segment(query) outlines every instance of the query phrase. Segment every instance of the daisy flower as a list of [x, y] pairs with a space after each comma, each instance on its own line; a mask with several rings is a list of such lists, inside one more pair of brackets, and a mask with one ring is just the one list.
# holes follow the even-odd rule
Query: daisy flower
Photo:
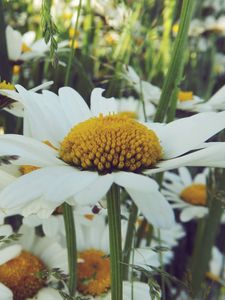
[[[39, 94], [26, 90], [20, 86], [16, 86], [22, 102], [26, 110], [30, 136], [36, 139], [17, 135], [6, 135], [0, 136], [0, 155], [16, 155], [20, 158], [11, 162], [16, 165], [27, 165], [40, 167], [34, 171], [21, 177], [0, 192], [0, 207], [4, 210], [15, 207], [22, 209], [28, 205], [31, 211], [37, 200], [46, 203], [51, 203], [52, 207], [56, 208], [66, 201], [72, 205], [93, 205], [103, 198], [114, 182], [125, 189], [150, 223], [158, 227], [170, 227], [174, 221], [172, 209], [160, 192], [156, 182], [142, 173], [151, 174], [185, 165], [213, 164], [214, 160], [224, 160], [224, 143], [214, 144], [207, 147], [204, 142], [225, 127], [225, 112], [217, 113], [208, 112], [175, 121], [168, 124], [141, 123], [130, 118], [116, 114], [117, 106], [115, 98], [105, 99], [102, 95], [103, 90], [98, 88], [93, 90], [91, 97], [91, 110], [76, 91], [68, 87], [61, 88], [58, 95], [48, 91]], [[188, 135], [184, 135], [184, 132], [192, 132]], [[43, 141], [49, 141], [47, 146]]]
[[[79, 259], [78, 264], [78, 279], [77, 290], [82, 297], [86, 295], [88, 299], [111, 299], [110, 286], [111, 288], [110, 274], [109, 241], [109, 229], [105, 222], [105, 218], [102, 216], [96, 215], [89, 219], [90, 224], [84, 223], [76, 224], [77, 234], [77, 240], [79, 240], [78, 246], [78, 255]], [[149, 269], [147, 265], [151, 265], [155, 267], [159, 266], [158, 254], [149, 248], [140, 248], [134, 250], [134, 256], [131, 260], [132, 264], [148, 268]], [[134, 299], [138, 299], [142, 295], [147, 299], [149, 299], [149, 286], [142, 283], [134, 282], [134, 294], [136, 295]], [[132, 287], [131, 283], [125, 281], [123, 284], [123, 300], [130, 300], [130, 298]], [[123, 220], [122, 223], [122, 242], [124, 242], [127, 226], [127, 221]], [[145, 288], [142, 293], [140, 287]]]
[[[0, 284], [1, 300], [40, 300], [42, 299], [51, 300], [54, 295], [57, 300], [62, 299], [58, 292], [49, 287], [46, 287], [47, 283], [44, 279], [38, 277], [36, 274], [46, 269], [59, 268], [65, 272], [67, 272], [67, 262], [66, 249], [64, 249], [56, 242], [48, 238], [43, 238], [35, 236], [34, 232], [32, 229], [23, 226], [19, 231], [22, 235], [17, 242], [9, 245], [7, 244], [2, 246], [0, 250]], [[0, 228], [0, 236], [9, 236], [13, 233], [12, 228], [8, 225], [2, 225]], [[5, 298], [1, 298], [3, 294]]]
[[[50, 43], [46, 44], [43, 38], [36, 41], [35, 40], [35, 33], [33, 32], [28, 32], [23, 35], [18, 31], [13, 29], [11, 26], [7, 26], [6, 29], [6, 38], [7, 48], [9, 60], [14, 61], [25, 61], [39, 57], [40, 57], [44, 56], [46, 52], [50, 50]], [[68, 46], [68, 41], [63, 41], [58, 44], [58, 49]]]
[[165, 172], [164, 175], [163, 187], [162, 192], [169, 201], [172, 202], [172, 207], [181, 210], [180, 216], [181, 222], [186, 222], [196, 218], [201, 218], [205, 216], [208, 212], [207, 201], [207, 196], [206, 177], [209, 169], [205, 169], [202, 173], [198, 173], [193, 179], [191, 174], [187, 168], [183, 167], [178, 169], [178, 174], [170, 172]]

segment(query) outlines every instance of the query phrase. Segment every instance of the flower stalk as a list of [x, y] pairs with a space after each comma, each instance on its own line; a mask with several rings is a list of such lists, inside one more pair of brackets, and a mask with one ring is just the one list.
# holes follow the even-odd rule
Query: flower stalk
[[171, 59], [169, 66], [168, 72], [165, 79], [163, 86], [158, 108], [155, 117], [154, 122], [163, 122], [166, 114], [167, 114], [167, 122], [173, 120], [176, 108], [177, 96], [179, 85], [181, 81], [183, 72], [184, 64], [184, 56], [188, 33], [189, 26], [191, 19], [195, 0], [184, 0], [182, 5], [180, 21], [178, 34], [175, 41]]
[[122, 257], [121, 234], [121, 224], [120, 201], [120, 192], [119, 187], [114, 183], [107, 194], [107, 201], [108, 217], [109, 229], [110, 251], [110, 260], [111, 282], [111, 299], [122, 300], [123, 296], [122, 287]]
[[70, 295], [70, 296], [74, 296], [76, 290], [77, 282], [77, 254], [76, 239], [75, 222], [74, 224], [73, 210], [72, 208], [69, 204], [65, 203], [63, 205], [63, 212], [64, 222], [66, 234], [67, 251], [68, 255], [69, 278], [68, 286]]

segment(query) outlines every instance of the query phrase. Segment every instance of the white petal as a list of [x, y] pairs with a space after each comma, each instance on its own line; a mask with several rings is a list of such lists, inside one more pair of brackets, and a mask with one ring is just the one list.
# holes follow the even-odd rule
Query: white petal
[[49, 178], [49, 187], [44, 194], [47, 200], [56, 203], [61, 203], [71, 197], [75, 196], [79, 192], [83, 190], [88, 190], [89, 186], [98, 178], [97, 172], [81, 171], [69, 166], [66, 166], [55, 169], [55, 172], [58, 172], [58, 177], [56, 177], [56, 173], [54, 174], [53, 168]]
[[126, 281], [124, 282], [123, 283], [123, 300], [131, 300], [132, 298], [132, 293], [133, 295], [133, 300], [150, 300], [150, 296], [149, 285], [145, 283], [141, 282], [134, 282], [131, 284], [130, 282]]
[[10, 26], [7, 26], [6, 29], [6, 38], [7, 46], [8, 56], [10, 60], [16, 61], [20, 58], [22, 47], [22, 36], [19, 31], [13, 30], [14, 29]]
[[98, 176], [94, 182], [89, 185], [83, 190], [75, 195], [75, 201], [80, 205], [88, 205], [95, 204], [99, 201], [104, 197], [111, 186], [113, 182], [113, 176], [110, 174], [106, 174], [108, 175]]
[[20, 101], [28, 112], [28, 119], [31, 130], [32, 136], [42, 141], [47, 140], [56, 144], [58, 142], [68, 133], [70, 127], [64, 115], [60, 104], [59, 97], [55, 94], [49, 91], [45, 91], [41, 94], [36, 93], [31, 91], [28, 91], [19, 85], [15, 85], [21, 97]]
[[98, 116], [100, 114], [107, 115], [110, 113], [117, 113], [117, 103], [115, 99], [116, 98], [106, 98], [102, 96], [102, 94], [104, 91], [105, 90], [100, 88], [96, 88], [92, 91], [91, 98], [91, 111], [94, 116]]
[[224, 85], [205, 103], [213, 105], [223, 104], [222, 103], [224, 104], [225, 100], [224, 96], [225, 94], [225, 85]]
[[40, 290], [35, 298], [37, 300], [63, 300], [58, 291], [55, 289], [47, 287], [48, 288], [43, 288]]
[[221, 167], [225, 167], [225, 144], [224, 142], [220, 143], [218, 142], [204, 149], [198, 150], [192, 153], [184, 155], [180, 157], [163, 161], [159, 163], [155, 166], [155, 168], [144, 171], [145, 174], [152, 174], [160, 172], [167, 170], [174, 169], [183, 166], [202, 166]]
[[0, 236], [8, 236], [14, 233], [13, 232], [13, 231], [11, 226], [9, 225], [1, 225], [0, 228]]
[[115, 177], [114, 181], [119, 185], [123, 186], [127, 191], [141, 212], [150, 223], [154, 226], [160, 228], [166, 228], [171, 227], [174, 223], [174, 216], [173, 211], [171, 207], [162, 194], [158, 191], [158, 187], [157, 183], [153, 180], [147, 177], [133, 173], [119, 172]]
[[3, 170], [0, 169], [0, 189], [4, 188], [4, 187], [13, 182], [16, 180], [16, 177], [13, 176]]
[[202, 207], [190, 206], [182, 210], [182, 211], [180, 215], [180, 220], [183, 222], [187, 222], [193, 219], [197, 218], [201, 218], [205, 216], [208, 212], [208, 208], [206, 207]]
[[225, 112], [218, 113], [210, 112], [200, 113], [193, 116], [177, 120], [170, 123], [163, 127], [163, 132], [161, 131], [160, 137], [163, 150], [163, 154], [165, 159], [176, 157], [187, 152], [197, 148], [205, 141], [218, 132], [222, 130], [225, 126]]
[[90, 110], [87, 104], [78, 92], [73, 89], [69, 87], [64, 87], [59, 89], [59, 95], [61, 104], [65, 114], [70, 122], [70, 126], [72, 127], [77, 124], [92, 117], [91, 111]]
[[1, 300], [13, 300], [13, 294], [11, 290], [1, 283], [0, 284], [0, 290]]
[[21, 254], [22, 249], [21, 245], [13, 245], [9, 246], [5, 248], [0, 250], [0, 265], [1, 265], [16, 257]]
[[0, 136], [0, 155], [15, 155], [20, 157], [15, 160], [9, 161], [14, 165], [27, 165], [40, 166], [59, 165], [63, 165], [64, 163], [56, 157], [58, 154], [58, 152], [45, 144], [33, 139], [24, 136], [12, 134], [7, 134]]
[[51, 237], [53, 237], [58, 233], [59, 227], [58, 217], [56, 216], [51, 216], [47, 219], [43, 220], [43, 230], [45, 235]]
[[178, 171], [181, 178], [185, 186], [188, 186], [192, 184], [192, 178], [190, 173], [187, 168], [183, 167], [180, 167]]

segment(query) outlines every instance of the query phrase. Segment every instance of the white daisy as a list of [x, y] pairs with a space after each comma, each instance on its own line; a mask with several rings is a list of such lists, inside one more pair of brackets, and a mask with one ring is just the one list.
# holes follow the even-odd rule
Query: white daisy
[[[113, 183], [125, 188], [147, 220], [155, 226], [162, 227], [167, 227], [173, 224], [174, 218], [170, 206], [159, 191], [156, 182], [149, 178], [138, 173], [144, 170], [144, 174], [151, 174], [183, 165], [189, 165], [213, 164], [214, 160], [223, 161], [225, 143], [202, 144], [203, 142], [224, 128], [225, 124], [224, 112], [218, 113], [203, 113], [166, 124], [141, 124], [134, 120], [114, 114], [108, 114], [117, 111], [117, 106], [114, 98], [106, 99], [101, 96], [103, 89], [94, 89], [91, 98], [91, 110], [76, 91], [68, 87], [61, 88], [58, 95], [45, 90], [41, 95], [27, 90], [17, 85], [20, 98], [26, 110], [30, 136], [36, 137], [39, 141], [24, 136], [12, 135], [4, 135], [0, 137], [0, 155], [18, 155], [19, 159], [12, 161], [12, 164], [37, 166], [42, 168], [21, 177], [7, 187], [0, 193], [1, 207], [4, 211], [13, 207], [22, 208], [29, 206], [31, 214], [36, 202], [51, 203], [52, 209], [57, 207], [66, 201], [73, 205], [92, 205], [101, 200]], [[49, 147], [41, 142], [48, 140], [55, 148]], [[186, 136], [184, 132], [192, 132]], [[194, 149], [194, 153], [186, 154]], [[198, 150], [204, 147], [208, 148]]]
[[[110, 286], [111, 288], [110, 277], [109, 240], [109, 229], [105, 222], [105, 217], [96, 215], [91, 219], [89, 219], [89, 223], [84, 223], [76, 224], [78, 245], [78, 255], [79, 259], [78, 266], [78, 283], [77, 287], [78, 291], [81, 296], [86, 296], [90, 299], [110, 299]], [[148, 248], [140, 248], [134, 250], [134, 254], [130, 260], [132, 264], [151, 270], [148, 266], [149, 265], [156, 267], [160, 266], [157, 253]], [[124, 289], [123, 294], [123, 299], [126, 300], [130, 294], [131, 290], [131, 286], [128, 282], [124, 282], [123, 285]], [[127, 226], [127, 221], [123, 220], [122, 223], [122, 244], [124, 244]], [[139, 284], [135, 282], [134, 285], [135, 293], [139, 296], [138, 288]], [[146, 285], [140, 284], [144, 287]]]
[[[49, 287], [46, 287], [47, 281], [37, 277], [35, 274], [44, 270], [45, 269], [60, 268], [63, 272], [67, 272], [67, 258], [66, 249], [64, 249], [56, 242], [48, 238], [43, 238], [35, 236], [34, 231], [31, 229], [23, 226], [19, 231], [22, 235], [17, 242], [9, 245], [7, 244], [2, 246], [0, 250], [0, 282], [1, 300], [10, 300], [14, 299], [23, 300], [43, 300], [62, 299], [58, 292]], [[2, 225], [0, 228], [0, 236], [10, 236], [13, 232], [9, 225]], [[1, 297], [3, 292], [4, 298]], [[55, 298], [52, 298], [54, 294]]]
[[196, 218], [201, 218], [205, 216], [208, 212], [207, 202], [207, 198], [206, 177], [209, 169], [205, 169], [202, 173], [198, 173], [193, 179], [191, 174], [187, 168], [183, 167], [178, 169], [178, 174], [170, 172], [165, 172], [164, 175], [163, 187], [162, 192], [168, 200], [172, 202], [172, 207], [181, 210], [180, 217], [181, 221], [186, 222]]
[[[135, 97], [129, 96], [131, 97], [117, 99], [118, 107], [118, 112], [120, 113], [124, 113], [128, 115], [141, 121], [145, 121], [145, 114], [146, 114], [147, 119], [148, 118], [152, 117], [155, 113], [155, 107], [150, 103], [145, 103], [145, 107], [143, 109], [143, 105], [140, 100], [133, 98]], [[144, 112], [145, 109], [145, 113]]]
[[[35, 58], [44, 56], [46, 52], [50, 50], [50, 43], [46, 44], [44, 40], [45, 39], [42, 39], [35, 41], [35, 33], [33, 32], [28, 32], [26, 33], [22, 36], [20, 32], [16, 30], [14, 30], [11, 26], [7, 26], [6, 29], [6, 38], [7, 48], [9, 60], [14, 61], [24, 61], [29, 60]], [[60, 43], [58, 45], [58, 49], [68, 46], [68, 41], [64, 41]]]

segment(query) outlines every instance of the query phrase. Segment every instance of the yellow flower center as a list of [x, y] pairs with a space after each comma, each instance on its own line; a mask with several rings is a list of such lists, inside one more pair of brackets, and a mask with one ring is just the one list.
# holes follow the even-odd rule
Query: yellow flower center
[[24, 300], [35, 295], [45, 284], [44, 280], [39, 278], [37, 274], [38, 272], [43, 271], [45, 267], [41, 260], [35, 256], [28, 252], [22, 251], [19, 256], [1, 265], [0, 266], [0, 282], [12, 290], [13, 294], [13, 300]]
[[32, 50], [28, 45], [27, 47], [26, 43], [22, 43], [22, 49], [21, 49], [23, 53], [27, 52], [31, 52]]
[[13, 85], [9, 83], [8, 84], [5, 80], [2, 82], [0, 82], [0, 89], [11, 90], [15, 90], [15, 89], [14, 85]]
[[193, 92], [191, 91], [179, 91], [178, 96], [179, 101], [182, 102], [193, 100]]
[[130, 118], [116, 114], [112, 115], [106, 116], [101, 115], [97, 117], [92, 118], [80, 123], [71, 129], [69, 133], [64, 139], [61, 144], [59, 152], [60, 156], [65, 162], [85, 170], [96, 170], [102, 173], [109, 173], [114, 170], [137, 171], [153, 166], [162, 157], [162, 150], [158, 138], [154, 132], [145, 126]]
[[184, 189], [181, 193], [180, 195], [181, 197], [184, 201], [193, 205], [200, 205], [205, 206], [207, 201], [207, 197], [206, 186], [203, 184], [192, 184]]
[[83, 261], [78, 263], [78, 284], [77, 289], [81, 294], [86, 295], [98, 296], [102, 294], [107, 292], [111, 285], [110, 280], [110, 259], [106, 256], [104, 252], [94, 249], [90, 249], [92, 250], [87, 250], [80, 253], [79, 258]]
[[19, 75], [20, 74], [21, 66], [19, 65], [14, 65], [13, 68], [13, 75]]

